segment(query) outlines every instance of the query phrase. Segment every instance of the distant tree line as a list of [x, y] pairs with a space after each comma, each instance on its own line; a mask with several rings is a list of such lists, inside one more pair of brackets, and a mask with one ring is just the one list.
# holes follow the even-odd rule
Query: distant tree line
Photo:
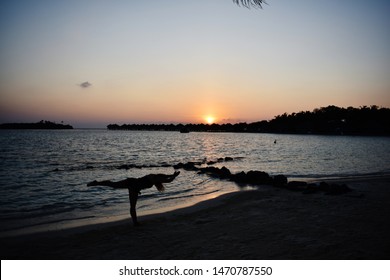
[[249, 123], [244, 122], [233, 124], [229, 123], [223, 124], [125, 124], [121, 125], [115, 124], [111, 124], [106, 127], [110, 130], [139, 130], [162, 131], [183, 131], [206, 132], [236, 132], [269, 133], [302, 134], [342, 135], [390, 135], [390, 108], [381, 108], [374, 105], [369, 107], [365, 106], [358, 108], [351, 107], [345, 108], [334, 106], [323, 107], [312, 111], [303, 111], [296, 113], [279, 115], [268, 121], [265, 120], [257, 122]]
[[0, 124], [0, 129], [73, 129], [72, 125], [66, 124], [60, 124], [53, 122], [41, 120], [40, 122], [34, 123], [10, 123]]

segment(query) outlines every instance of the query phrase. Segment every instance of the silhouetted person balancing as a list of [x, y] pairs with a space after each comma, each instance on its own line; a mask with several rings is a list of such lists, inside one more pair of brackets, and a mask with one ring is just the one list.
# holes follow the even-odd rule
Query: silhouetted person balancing
[[162, 183], [170, 183], [181, 173], [178, 171], [171, 175], [161, 174], [150, 174], [140, 178], [127, 178], [127, 179], [115, 182], [109, 180], [101, 181], [94, 181], [87, 184], [87, 186], [107, 186], [118, 189], [128, 189], [129, 194], [130, 212], [131, 217], [134, 225], [137, 226], [139, 225], [137, 218], [136, 210], [136, 206], [137, 200], [141, 190], [153, 187], [153, 184], [161, 193], [165, 189]]

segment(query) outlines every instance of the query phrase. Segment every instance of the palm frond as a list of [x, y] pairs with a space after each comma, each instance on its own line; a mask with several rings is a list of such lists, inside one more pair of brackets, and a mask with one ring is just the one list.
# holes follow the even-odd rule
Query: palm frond
[[265, 4], [265, 1], [263, 0], [233, 0], [233, 2], [240, 6], [242, 5], [243, 6], [247, 8], [254, 7], [258, 8], [262, 8], [262, 4]]

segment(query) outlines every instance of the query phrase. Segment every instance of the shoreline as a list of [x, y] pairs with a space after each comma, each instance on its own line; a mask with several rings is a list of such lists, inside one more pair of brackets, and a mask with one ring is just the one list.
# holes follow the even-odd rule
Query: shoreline
[[[73, 231], [71, 230], [81, 231], [85, 228], [98, 228], [107, 225], [125, 222], [132, 222], [127, 212], [126, 214], [117, 215], [112, 217], [92, 217], [69, 219], [32, 225], [24, 227], [6, 230], [0, 232], [0, 238], [15, 237], [66, 231]], [[228, 180], [219, 179], [223, 182], [236, 184], [236, 190], [223, 190], [203, 196], [195, 200], [185, 202], [179, 205], [162, 207], [157, 209], [151, 210], [138, 211], [138, 216], [142, 219], [150, 219], [155, 216], [161, 214], [168, 214], [171, 212], [179, 211], [177, 212], [195, 211], [199, 208], [202, 208], [203, 203], [209, 201], [215, 201], [209, 204], [216, 203], [219, 197], [227, 195], [260, 188], [270, 188], [271, 186], [266, 185], [262, 186], [249, 184], [245, 186], [240, 186], [235, 183]], [[362, 175], [357, 175], [333, 177], [288, 177], [288, 181], [297, 181], [317, 184], [321, 182], [336, 183], [347, 183], [348, 181], [367, 180], [373, 180], [371, 179], [390, 177], [390, 174], [360, 174]]]
[[[75, 219], [56, 222], [38, 224], [25, 227], [7, 230], [0, 232], [0, 238], [15, 238], [36, 235], [56, 233], [64, 232], [81, 231], [118, 224], [125, 223], [132, 223], [128, 213], [119, 215], [111, 217], [97, 217]], [[156, 216], [172, 213], [179, 213], [194, 212], [218, 201], [218, 199], [223, 199], [224, 196], [246, 191], [252, 189], [251, 186], [249, 189], [245, 188], [234, 190], [223, 190], [205, 195], [195, 200], [188, 201], [179, 205], [162, 207], [157, 209], [136, 211], [139, 219], [146, 220], [152, 219]]]
[[386, 213], [390, 213], [389, 201], [390, 197], [390, 175], [372, 178], [345, 178], [332, 181], [346, 183], [354, 190], [350, 193], [340, 195], [306, 194], [270, 187], [261, 187], [255, 190], [233, 192], [183, 208], [167, 212], [140, 217], [141, 227], [132, 227], [129, 218], [118, 221], [20, 236], [0, 238], [2, 259], [386, 259], [390, 254], [390, 243], [388, 239], [390, 232]]
[[[89, 219], [75, 220], [70, 222], [71, 225], [65, 225], [61, 226], [54, 224], [51, 226], [43, 226], [47, 229], [41, 229], [42, 225], [32, 226], [28, 227], [27, 230], [23, 228], [6, 231], [0, 234], [0, 239], [7, 238], [28, 238], [32, 236], [36, 236], [56, 234], [64, 234], [64, 235], [92, 230], [108, 228], [110, 227], [124, 224], [132, 226], [132, 221], [128, 214], [116, 216], [115, 218], [103, 218], [93, 219], [92, 217], [90, 223], [85, 221]], [[138, 214], [138, 218], [142, 221], [147, 221], [161, 218], [159, 216], [187, 214], [202, 210], [221, 204], [226, 199], [242, 192], [252, 191], [244, 189], [243, 190], [220, 192], [212, 197], [207, 199], [185, 203], [178, 207], [164, 207], [157, 210], [147, 210], [142, 213]]]

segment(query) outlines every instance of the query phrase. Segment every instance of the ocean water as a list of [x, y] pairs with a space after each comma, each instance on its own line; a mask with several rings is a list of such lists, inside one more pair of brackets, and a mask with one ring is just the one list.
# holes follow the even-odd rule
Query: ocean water
[[[152, 173], [174, 173], [172, 165], [182, 162], [208, 160], [215, 160], [222, 157], [234, 157], [233, 161], [218, 163], [218, 167], [226, 166], [233, 172], [256, 170], [265, 171], [271, 175], [284, 174], [290, 179], [301, 180], [341, 177], [390, 174], [390, 137], [364, 137], [262, 134], [208, 133], [197, 133], [181, 134], [176, 132], [109, 131], [105, 130], [68, 130], [50, 131], [28, 130], [1, 130], [0, 135], [0, 235], [19, 234], [38, 231], [55, 229], [89, 223], [110, 221], [129, 217], [128, 190], [117, 190], [106, 187], [86, 187], [87, 183], [94, 180], [120, 180], [130, 177], [139, 177]], [[158, 193], [154, 188], [143, 191], [138, 203], [137, 211], [139, 215], [165, 211], [190, 205], [202, 200], [210, 199], [224, 193], [241, 190], [235, 183], [214, 179], [204, 174], [200, 175], [195, 172], [181, 170], [181, 174], [171, 183], [166, 185], [166, 192]], [[127, 170], [117, 168], [124, 165], [133, 166]]]

